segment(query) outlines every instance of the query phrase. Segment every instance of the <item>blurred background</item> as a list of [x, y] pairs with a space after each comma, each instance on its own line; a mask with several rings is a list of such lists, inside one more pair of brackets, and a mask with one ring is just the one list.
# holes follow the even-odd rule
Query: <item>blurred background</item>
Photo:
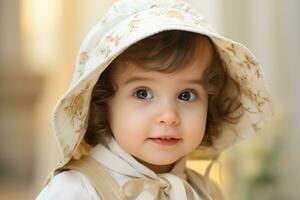
[[[114, 0], [0, 0], [0, 182], [0, 200], [25, 200], [34, 199], [40, 191], [45, 178], [61, 156], [51, 128], [51, 112], [56, 102], [67, 88], [72, 76], [77, 51], [86, 33], [101, 17]], [[219, 182], [232, 200], [278, 200], [299, 200], [300, 170], [300, 131], [300, 92], [299, 88], [300, 63], [299, 59], [300, 53], [299, 43], [300, 27], [300, 1], [294, 0], [212, 0], [190, 0], [207, 16], [207, 20], [222, 34], [246, 45], [257, 57], [265, 73], [265, 77], [275, 104], [275, 115], [272, 122], [264, 129], [249, 139], [235, 146], [223, 154], [220, 164], [214, 164], [212, 172], [212, 177]], [[189, 161], [188, 165], [201, 173], [208, 163], [201, 161]]]

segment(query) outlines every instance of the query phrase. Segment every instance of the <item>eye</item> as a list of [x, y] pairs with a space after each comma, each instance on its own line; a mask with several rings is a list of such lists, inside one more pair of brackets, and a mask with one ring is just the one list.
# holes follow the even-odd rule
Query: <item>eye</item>
[[137, 98], [140, 99], [149, 99], [153, 98], [153, 96], [151, 92], [149, 90], [145, 89], [137, 89], [134, 93], [133, 95]]
[[185, 91], [183, 92], [179, 95], [179, 99], [185, 101], [192, 101], [196, 99], [197, 97], [197, 93], [195, 92], [189, 91]]

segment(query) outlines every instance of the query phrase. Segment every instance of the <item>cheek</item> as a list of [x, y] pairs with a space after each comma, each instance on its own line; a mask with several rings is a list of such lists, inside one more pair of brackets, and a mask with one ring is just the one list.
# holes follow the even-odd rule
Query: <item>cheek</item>
[[198, 108], [193, 109], [188, 112], [186, 112], [186, 114], [183, 118], [186, 130], [187, 130], [187, 132], [191, 134], [193, 138], [202, 138], [204, 134], [206, 126], [207, 114], [207, 109], [202, 107], [198, 107]]
[[117, 102], [113, 102], [111, 105], [110, 114], [110, 125], [112, 130], [114, 134], [116, 134], [129, 135], [127, 134], [134, 135], [139, 134], [147, 127], [147, 123], [145, 122], [150, 121], [146, 118], [148, 117], [143, 109], [140, 109], [134, 105], [127, 103], [122, 102], [122, 105]]
[[206, 115], [202, 113], [201, 117], [196, 118], [196, 117], [187, 124], [186, 125], [186, 138], [189, 145], [189, 151], [192, 150], [192, 151], [196, 149], [201, 143], [205, 134], [206, 124]]

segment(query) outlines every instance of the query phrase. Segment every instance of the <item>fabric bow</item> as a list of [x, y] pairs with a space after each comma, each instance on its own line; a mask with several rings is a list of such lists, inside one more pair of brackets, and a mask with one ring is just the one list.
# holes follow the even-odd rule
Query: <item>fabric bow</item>
[[129, 200], [141, 200], [166, 199], [169, 194], [170, 186], [167, 180], [161, 178], [158, 180], [153, 180], [144, 178], [141, 178], [137, 179], [133, 179], [128, 181], [123, 184], [122, 189], [122, 190], [124, 194], [127, 198]]
[[161, 174], [157, 180], [150, 179], [146, 178], [132, 179], [124, 183], [121, 188], [124, 194], [128, 200], [164, 200], [168, 199], [177, 200], [200, 200], [194, 193], [193, 189], [180, 178], [174, 175], [170, 174]]

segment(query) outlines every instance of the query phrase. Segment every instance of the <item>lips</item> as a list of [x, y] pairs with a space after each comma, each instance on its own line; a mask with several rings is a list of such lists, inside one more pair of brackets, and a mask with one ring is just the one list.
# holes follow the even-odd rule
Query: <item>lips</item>
[[161, 136], [163, 137], [149, 138], [149, 139], [155, 143], [159, 144], [160, 145], [164, 145], [169, 146], [177, 144], [181, 139], [180, 138], [176, 138], [167, 136]]

